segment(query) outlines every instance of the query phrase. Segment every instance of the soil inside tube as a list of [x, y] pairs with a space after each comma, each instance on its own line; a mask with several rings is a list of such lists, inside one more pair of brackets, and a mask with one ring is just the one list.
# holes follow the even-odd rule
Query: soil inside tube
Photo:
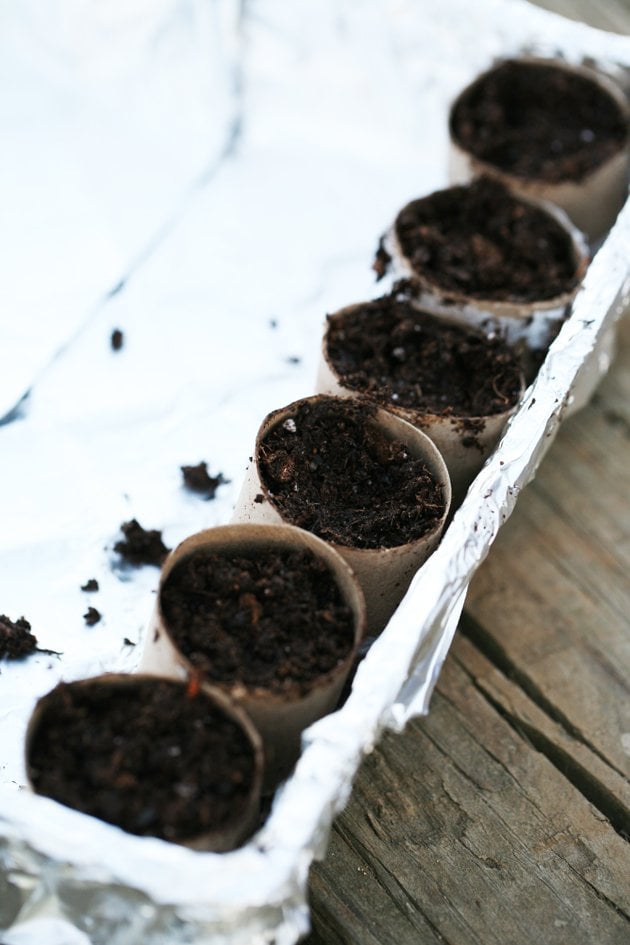
[[346, 310], [329, 318], [326, 345], [328, 359], [343, 386], [375, 399], [382, 405], [417, 408], [431, 414], [459, 417], [484, 417], [504, 412], [517, 403], [521, 389], [520, 363], [518, 353], [496, 336], [492, 338], [421, 311], [397, 293]]
[[186, 557], [173, 568], [161, 591], [160, 603], [171, 639], [188, 660], [210, 681], [225, 684], [240, 683], [277, 692], [306, 691], [312, 682], [332, 670], [348, 656], [354, 644], [354, 619], [329, 568], [309, 551], [268, 548], [252, 551], [251, 556], [200, 549]]
[[306, 529], [333, 543], [360, 548], [387, 548], [405, 544], [429, 533], [437, 526], [444, 513], [442, 488], [422, 458], [413, 457], [402, 442], [389, 438], [375, 425], [375, 405], [342, 398], [322, 397], [300, 402], [289, 417], [269, 430], [261, 444], [258, 466], [259, 473], [272, 501], [287, 521]]
[[468, 186], [452, 187], [411, 202], [398, 214], [395, 229], [402, 251], [417, 274], [442, 290], [476, 299], [523, 303], [552, 299], [572, 291], [580, 279], [572, 240], [564, 227], [550, 214], [514, 196], [503, 186], [486, 178], [482, 178]]
[[606, 91], [588, 77], [550, 65], [509, 60], [477, 79], [458, 99], [451, 115], [451, 130], [454, 140], [479, 159], [503, 171], [525, 178], [537, 178], [549, 182], [578, 181], [621, 149], [628, 140], [628, 121], [619, 105]]
[[199, 691], [193, 696], [184, 686], [166, 680], [140, 680], [133, 686], [59, 684], [48, 696], [48, 707], [29, 749], [29, 772], [35, 790], [64, 804], [118, 826], [131, 833], [158, 837], [172, 841], [183, 841], [221, 827], [237, 818], [250, 792], [255, 762], [252, 746], [240, 727]]

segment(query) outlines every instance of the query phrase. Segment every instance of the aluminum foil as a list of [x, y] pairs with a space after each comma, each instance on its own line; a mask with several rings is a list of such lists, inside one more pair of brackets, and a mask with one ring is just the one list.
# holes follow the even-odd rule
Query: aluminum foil
[[[277, 794], [270, 818], [248, 845], [230, 854], [203, 854], [125, 832], [34, 795], [25, 786], [22, 738], [34, 701], [59, 681], [135, 667], [158, 580], [156, 568], [124, 569], [113, 549], [120, 523], [135, 516], [146, 528], [161, 528], [170, 547], [197, 529], [228, 521], [260, 421], [268, 411], [312, 392], [325, 312], [381, 294], [369, 269], [378, 238], [405, 202], [446, 184], [448, 105], [460, 88], [497, 56], [529, 51], [594, 62], [621, 75], [630, 67], [630, 39], [604, 34], [539, 11], [521, 0], [447, 0], [437, 6], [410, 0], [306, 0], [298, 5], [276, 0], [169, 0], [108, 3], [31, 2], [1, 7], [1, 117], [14, 142], [11, 193], [6, 195], [2, 247], [10, 266], [1, 331], [4, 358], [1, 391], [3, 478], [0, 514], [0, 612], [29, 619], [41, 647], [61, 652], [0, 665], [0, 924], [3, 945], [293, 943], [307, 928], [306, 884], [310, 862], [323, 853], [333, 816], [345, 805], [358, 764], [386, 726], [400, 730], [411, 716], [424, 713], [459, 619], [468, 583], [550, 444], [565, 412], [584, 401], [610, 362], [616, 320], [627, 301], [630, 206], [626, 207], [592, 263], [573, 310], [496, 452], [477, 478], [434, 555], [419, 571], [402, 604], [361, 665], [345, 707], [309, 728], [295, 773]], [[207, 503], [183, 490], [179, 466], [202, 461], [231, 480]], [[124, 331], [124, 346], [115, 353], [108, 342], [113, 327]], [[81, 616], [91, 604], [104, 618], [89, 628]], [[100, 592], [89, 596], [79, 588], [90, 576], [99, 580]]]

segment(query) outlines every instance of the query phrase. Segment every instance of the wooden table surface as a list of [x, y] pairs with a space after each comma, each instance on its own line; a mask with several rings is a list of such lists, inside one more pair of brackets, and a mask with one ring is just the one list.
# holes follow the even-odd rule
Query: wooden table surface
[[[312, 869], [310, 892], [313, 928], [307, 945], [408, 945], [629, 945], [630, 936], [630, 318], [620, 325], [618, 356], [590, 405], [564, 424], [554, 444], [471, 586], [460, 629], [426, 718], [414, 721], [402, 735], [387, 735], [360, 769], [349, 805], [335, 823], [326, 858]], [[630, 32], [630, 2], [619, 0], [546, 0], [540, 5], [611, 30]]]

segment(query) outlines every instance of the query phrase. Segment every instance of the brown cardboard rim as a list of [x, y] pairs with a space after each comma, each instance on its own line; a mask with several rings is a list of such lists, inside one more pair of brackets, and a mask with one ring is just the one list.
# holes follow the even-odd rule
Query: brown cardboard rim
[[[375, 300], [349, 304], [327, 316], [321, 347], [321, 361], [317, 384], [319, 390], [325, 374], [329, 374], [327, 391], [320, 390], [321, 393], [331, 392], [334, 385], [339, 396], [361, 398], [377, 403], [381, 408], [393, 413], [415, 426], [420, 417], [432, 424], [447, 419], [451, 425], [473, 423], [495, 417], [507, 419], [516, 409], [525, 389], [525, 381], [521, 370], [521, 383], [519, 396], [513, 405], [501, 412], [487, 415], [465, 414], [451, 414], [447, 417], [419, 407], [408, 407], [394, 403], [385, 405], [371, 396], [367, 391], [344, 386], [334, 365], [329, 357], [328, 342], [331, 323], [342, 319], [348, 313], [363, 309]], [[473, 326], [462, 317], [455, 317], [445, 320], [437, 313], [414, 304], [411, 299], [410, 304], [421, 314], [438, 323], [455, 326], [483, 338], [487, 337], [482, 330]]]
[[289, 524], [234, 523], [203, 530], [188, 537], [173, 550], [164, 563], [152, 619], [145, 637], [141, 666], [146, 671], [177, 678], [193, 677], [197, 671], [177, 646], [170, 634], [161, 607], [161, 591], [173, 568], [183, 559], [203, 549], [250, 552], [254, 548], [266, 549], [275, 548], [308, 550], [327, 565], [346, 603], [352, 609], [354, 628], [353, 642], [344, 659], [312, 681], [306, 690], [275, 691], [269, 688], [236, 682], [212, 681], [212, 687], [223, 691], [242, 708], [262, 737], [265, 754], [265, 762], [262, 787], [263, 793], [269, 793], [288, 775], [299, 755], [301, 733], [307, 726], [335, 708], [344, 685], [356, 660], [359, 647], [366, 633], [366, 604], [360, 584], [352, 569], [335, 548], [313, 534]]
[[[498, 60], [488, 69], [481, 73], [460, 92], [450, 107], [448, 124], [450, 148], [449, 165], [449, 179], [454, 184], [462, 184], [481, 176], [491, 177], [523, 197], [549, 201], [564, 210], [572, 221], [592, 240], [599, 238], [613, 223], [627, 196], [630, 165], [630, 105], [621, 88], [607, 74], [583, 64], [574, 65], [552, 57], [516, 56]], [[609, 158], [593, 168], [578, 181], [566, 180], [552, 183], [541, 178], [520, 176], [505, 171], [477, 157], [465, 148], [456, 136], [453, 126], [453, 117], [455, 108], [472, 87], [481, 82], [497, 68], [508, 61], [532, 65], [549, 66], [584, 77], [597, 85], [614, 100], [629, 124], [627, 139]]]
[[[387, 548], [358, 548], [346, 545], [329, 543], [348, 563], [356, 575], [365, 596], [368, 632], [374, 636], [381, 632], [399, 603], [416, 572], [438, 545], [450, 510], [452, 495], [450, 475], [441, 453], [425, 433], [392, 412], [366, 401], [374, 410], [373, 422], [383, 430], [389, 438], [402, 441], [412, 455], [423, 460], [441, 485], [444, 504], [443, 514], [433, 529], [408, 543]], [[325, 399], [343, 401], [348, 398], [317, 394], [299, 400], [269, 414], [262, 423], [256, 440], [255, 455], [247, 471], [234, 514], [234, 522], [285, 522], [281, 512], [277, 509], [268, 490], [261, 482], [258, 466], [261, 442], [271, 426], [281, 422], [305, 402]]]
[[[430, 438], [405, 418], [393, 410], [388, 409], [368, 398], [358, 396], [352, 391], [352, 399], [361, 400], [376, 408], [373, 420], [374, 424], [384, 429], [391, 439], [398, 438], [411, 448], [416, 457], [424, 459], [430, 471], [437, 479], [443, 490], [445, 510], [440, 522], [430, 533], [400, 545], [380, 548], [364, 548], [342, 545], [338, 543], [325, 542], [337, 549], [350, 549], [354, 555], [368, 559], [376, 552], [381, 556], [414, 546], [442, 527], [448, 515], [451, 499], [450, 477], [443, 456]], [[262, 444], [267, 434], [304, 403], [327, 399], [342, 401], [348, 399], [347, 395], [327, 392], [317, 392], [316, 394], [297, 400], [286, 406], [270, 412], [263, 421], [256, 436], [254, 462], [257, 466]], [[263, 481], [259, 476], [261, 491], [266, 500], [276, 509], [273, 497]]]
[[[203, 530], [187, 537], [168, 555], [161, 572], [155, 610], [159, 627], [157, 631], [165, 634], [178, 655], [178, 660], [186, 677], [197, 674], [195, 668], [179, 649], [171, 636], [161, 605], [161, 592], [173, 569], [183, 560], [201, 550], [244, 552], [257, 548], [307, 549], [327, 564], [346, 602], [353, 610], [354, 634], [353, 644], [343, 662], [313, 680], [307, 691], [324, 686], [343, 669], [350, 666], [365, 635], [366, 622], [364, 598], [354, 574], [346, 562], [331, 545], [311, 533], [290, 524], [262, 524], [232, 523]], [[241, 698], [246, 694], [249, 698], [262, 699], [281, 705], [298, 701], [301, 697], [293, 691], [279, 691], [261, 686], [253, 686], [242, 683], [223, 683], [214, 681], [208, 685]]]
[[575, 267], [575, 288], [550, 298], [521, 302], [484, 298], [470, 295], [462, 291], [445, 289], [423, 272], [416, 270], [402, 248], [398, 235], [398, 222], [401, 215], [407, 208], [422, 201], [427, 201], [436, 195], [458, 187], [470, 185], [480, 175], [474, 174], [466, 180], [410, 201], [401, 208], [385, 238], [387, 250], [392, 259], [392, 263], [422, 291], [420, 302], [429, 312], [433, 306], [434, 314], [445, 314], [445, 310], [453, 321], [466, 321], [466, 313], [476, 313], [480, 324], [484, 319], [511, 319], [524, 324], [537, 312], [546, 313], [552, 318], [562, 318], [578, 292], [589, 262], [589, 251], [585, 237], [561, 207], [547, 199], [517, 192], [508, 186], [509, 192], [515, 201], [527, 204], [552, 217], [564, 231], [571, 246]]
[[[436, 414], [420, 407], [406, 406], [392, 403], [387, 405], [387, 410], [422, 432], [434, 442], [445, 462], [451, 481], [453, 507], [457, 506], [463, 498], [468, 488], [483, 464], [497, 444], [505, 425], [518, 408], [525, 389], [525, 377], [521, 366], [519, 395], [515, 402], [503, 411], [485, 416], [449, 415]], [[347, 312], [362, 308], [371, 302], [365, 302], [347, 306], [328, 316], [322, 342], [320, 361], [316, 386], [319, 391], [344, 397], [363, 399], [378, 403], [369, 393], [344, 386], [328, 354], [328, 338], [331, 322], [344, 316]], [[461, 319], [443, 319], [437, 312], [425, 311], [426, 316], [444, 324], [454, 324], [483, 338], [484, 332]], [[474, 436], [475, 442], [470, 446], [465, 446], [464, 441], [467, 436]]]
[[[226, 852], [237, 847], [253, 833], [259, 818], [264, 763], [263, 744], [260, 735], [244, 711], [220, 689], [203, 684], [200, 688], [204, 696], [241, 728], [251, 746], [254, 758], [254, 772], [248, 796], [233, 818], [221, 827], [206, 831], [192, 837], [174, 841], [163, 840], [198, 851]], [[94, 686], [112, 687], [124, 690], [135, 685], [160, 681], [166, 681], [181, 687], [182, 693], [186, 693], [186, 682], [173, 677], [142, 673], [116, 673], [112, 672], [69, 682], [58, 683], [64, 687], [87, 688]], [[30, 789], [37, 793], [31, 781], [31, 746], [37, 730], [48, 709], [48, 702], [56, 687], [38, 700], [30, 716], [25, 737], [25, 763]]]

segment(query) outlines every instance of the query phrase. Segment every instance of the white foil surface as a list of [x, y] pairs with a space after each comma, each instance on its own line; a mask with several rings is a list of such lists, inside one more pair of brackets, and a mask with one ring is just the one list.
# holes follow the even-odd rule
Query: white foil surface
[[[0, 547], [0, 613], [29, 619], [41, 647], [61, 653], [0, 664], [0, 928], [3, 945], [147, 945], [292, 943], [307, 929], [306, 882], [310, 862], [323, 853], [332, 819], [347, 799], [357, 767], [385, 727], [401, 729], [410, 717], [425, 712], [463, 606], [467, 585], [549, 445], [566, 410], [583, 401], [609, 364], [614, 322], [627, 302], [630, 249], [630, 206], [626, 206], [592, 263], [572, 312], [496, 452], [478, 476], [435, 553], [418, 573], [401, 605], [360, 666], [347, 704], [308, 729], [297, 771], [277, 794], [271, 816], [248, 845], [230, 854], [206, 854], [131, 835], [33, 794], [25, 786], [23, 734], [35, 700], [60, 681], [135, 668], [158, 581], [157, 568], [124, 568], [113, 550], [121, 523], [135, 516], [145, 528], [160, 528], [169, 547], [198, 529], [229, 521], [259, 424], [267, 412], [313, 392], [325, 313], [382, 293], [369, 269], [378, 240], [403, 204], [447, 183], [447, 107], [458, 91], [494, 58], [526, 50], [579, 62], [587, 58], [621, 77], [630, 66], [630, 40], [562, 20], [518, 0], [446, 0], [438, 5], [411, 0], [159, 0], [25, 2], [0, 7], [0, 112], [10, 166], [3, 178], [2, 253], [7, 272], [2, 319]], [[204, 461], [231, 480], [208, 503], [183, 489], [179, 466]], [[92, 604], [104, 617], [89, 628], [82, 615]], [[112, 329], [125, 332], [121, 351], [110, 349]], [[96, 595], [79, 590], [91, 576], [100, 582]]]

